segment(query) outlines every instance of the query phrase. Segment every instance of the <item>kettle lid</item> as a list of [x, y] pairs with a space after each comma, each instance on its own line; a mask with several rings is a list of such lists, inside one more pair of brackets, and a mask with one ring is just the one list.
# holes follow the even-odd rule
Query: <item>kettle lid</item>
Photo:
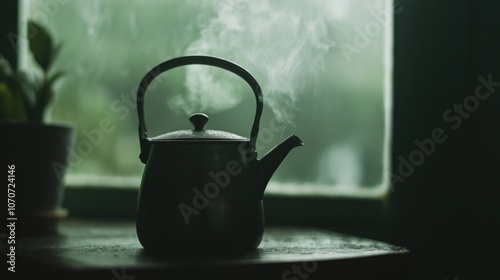
[[223, 131], [215, 130], [208, 130], [204, 129], [205, 124], [208, 122], [209, 118], [206, 114], [197, 113], [190, 116], [189, 120], [193, 125], [195, 129], [189, 130], [183, 130], [171, 132], [149, 139], [154, 141], [156, 140], [160, 141], [165, 140], [190, 140], [194, 141], [203, 140], [236, 140], [240, 141], [249, 140], [246, 138], [238, 135]]

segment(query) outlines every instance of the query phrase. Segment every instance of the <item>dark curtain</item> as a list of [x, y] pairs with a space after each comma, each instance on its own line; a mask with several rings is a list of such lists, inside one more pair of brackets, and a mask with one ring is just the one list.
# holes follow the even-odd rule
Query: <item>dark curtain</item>
[[500, 58], [500, 1], [476, 0], [411, 0], [400, 2], [404, 9], [394, 16], [394, 94], [392, 164], [391, 223], [392, 241], [406, 247], [412, 252], [413, 264], [412, 279], [500, 279]]

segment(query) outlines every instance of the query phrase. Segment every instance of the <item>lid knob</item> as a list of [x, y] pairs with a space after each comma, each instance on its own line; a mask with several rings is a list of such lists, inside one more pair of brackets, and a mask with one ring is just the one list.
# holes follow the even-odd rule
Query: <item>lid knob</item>
[[191, 123], [192, 123], [194, 127], [194, 131], [200, 131], [204, 130], [204, 125], [208, 122], [209, 118], [206, 114], [200, 113], [196, 113], [192, 115], [191, 115], [189, 119]]

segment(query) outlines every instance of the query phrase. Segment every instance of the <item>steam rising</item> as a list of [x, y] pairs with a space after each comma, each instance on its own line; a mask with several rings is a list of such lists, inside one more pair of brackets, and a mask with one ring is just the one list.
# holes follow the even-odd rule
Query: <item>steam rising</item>
[[[294, 0], [230, 0], [215, 6], [215, 15], [202, 26], [199, 38], [190, 44], [184, 54], [189, 55], [197, 54], [217, 56], [235, 62], [250, 71], [256, 78], [262, 88], [266, 104], [271, 107], [278, 121], [289, 123], [293, 117], [299, 95], [311, 90], [304, 88], [305, 83], [313, 79], [325, 68], [323, 62], [328, 51], [335, 43], [329, 38], [328, 29], [333, 13], [324, 12], [332, 8], [331, 1], [325, 0], [314, 1]], [[186, 84], [188, 94], [176, 96], [170, 103], [172, 109], [182, 110], [188, 114], [198, 111], [214, 112], [226, 110], [234, 107], [242, 100], [243, 96], [235, 94], [236, 87], [234, 81], [226, 78], [218, 78], [214, 68], [205, 66], [194, 66], [186, 68]]]

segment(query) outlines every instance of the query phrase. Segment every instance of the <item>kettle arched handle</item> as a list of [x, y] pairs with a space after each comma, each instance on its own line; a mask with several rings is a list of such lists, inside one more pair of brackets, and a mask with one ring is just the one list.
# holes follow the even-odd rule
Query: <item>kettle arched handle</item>
[[139, 136], [141, 151], [140, 158], [143, 163], [146, 163], [149, 155], [149, 149], [150, 149], [147, 137], [147, 131], [144, 114], [144, 99], [146, 91], [148, 87], [154, 79], [162, 73], [177, 67], [194, 64], [198, 64], [212, 66], [227, 70], [239, 76], [249, 84], [255, 95], [257, 104], [256, 107], [256, 113], [250, 135], [250, 143], [255, 150], [256, 142], [259, 130], [259, 124], [263, 108], [263, 96], [260, 86], [253, 76], [248, 71], [236, 64], [217, 57], [196, 55], [194, 56], [185, 56], [172, 59], [164, 62], [156, 66], [145, 75], [141, 81], [137, 93], [137, 108], [139, 119]]

